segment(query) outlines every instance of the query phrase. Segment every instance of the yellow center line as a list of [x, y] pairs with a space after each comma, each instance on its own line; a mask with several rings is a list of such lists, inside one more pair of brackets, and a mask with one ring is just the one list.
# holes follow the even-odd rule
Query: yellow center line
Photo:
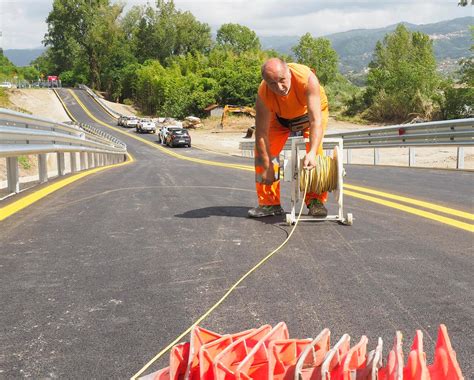
[[[469, 213], [454, 209], [437, 205], [432, 203], [409, 198], [358, 186], [351, 185], [347, 183], [343, 185], [348, 189], [344, 188], [344, 194], [400, 210], [459, 228], [473, 232], [474, 225], [418, 209], [393, 202], [361, 194], [348, 190], [349, 189], [356, 190], [416, 205], [441, 212], [473, 220], [474, 216]], [[138, 136], [131, 135], [115, 127], [109, 125], [95, 118], [87, 109], [74, 92], [69, 90], [79, 104], [90, 117], [99, 123], [118, 132], [142, 142], [169, 155], [180, 159], [203, 164], [230, 168], [254, 172], [254, 167], [249, 165], [231, 164], [192, 158], [176, 153]]]
[[412, 214], [453, 226], [470, 232], [474, 232], [474, 225], [449, 218], [442, 216], [429, 212], [421, 210], [408, 206], [403, 205], [393, 202], [374, 197], [368, 195], [362, 194], [348, 190], [346, 190], [343, 194], [357, 198], [372, 202], [392, 208], [396, 209]]
[[428, 202], [396, 195], [368, 188], [348, 184], [344, 184], [345, 188], [379, 196], [412, 204], [433, 210], [471, 220], [474, 220], [474, 214], [469, 213], [451, 208], [446, 207], [438, 205]]

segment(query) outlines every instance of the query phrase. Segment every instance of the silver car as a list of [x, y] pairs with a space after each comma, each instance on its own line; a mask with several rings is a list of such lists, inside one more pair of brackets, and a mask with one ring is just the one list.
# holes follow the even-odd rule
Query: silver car
[[156, 131], [156, 126], [154, 122], [150, 120], [146, 119], [143, 119], [137, 124], [136, 128], [136, 132], [139, 133], [145, 133], [143, 132], [150, 133], [155, 133]]

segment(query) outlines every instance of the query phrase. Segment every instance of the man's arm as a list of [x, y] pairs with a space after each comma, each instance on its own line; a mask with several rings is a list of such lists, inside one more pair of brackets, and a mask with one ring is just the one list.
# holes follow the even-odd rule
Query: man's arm
[[274, 177], [275, 175], [273, 165], [271, 162], [271, 158], [269, 142], [268, 138], [271, 113], [267, 108], [262, 100], [257, 95], [256, 108], [256, 142], [255, 140], [257, 154], [254, 160], [259, 160], [264, 170], [262, 174], [262, 179], [264, 184], [271, 185], [274, 181]]
[[321, 101], [320, 96], [320, 86], [317, 78], [312, 72], [308, 80], [306, 97], [308, 110], [309, 122], [310, 150], [306, 155], [304, 161], [304, 166], [311, 170], [315, 166], [316, 160], [316, 153], [322, 141], [324, 133], [322, 126]]

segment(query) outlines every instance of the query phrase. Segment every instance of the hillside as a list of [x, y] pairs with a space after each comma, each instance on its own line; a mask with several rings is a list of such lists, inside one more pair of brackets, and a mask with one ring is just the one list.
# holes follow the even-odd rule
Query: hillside
[[[440, 66], [450, 61], [456, 61], [463, 57], [468, 56], [470, 47], [472, 43], [469, 30], [469, 26], [473, 24], [474, 17], [465, 17], [452, 20], [435, 23], [431, 24], [419, 25], [404, 23], [410, 31], [419, 31], [428, 34], [433, 41], [435, 55]], [[323, 36], [329, 39], [340, 57], [341, 70], [343, 73], [364, 71], [371, 59], [373, 51], [377, 41], [382, 40], [386, 34], [391, 32], [398, 26], [395, 24], [383, 28], [375, 29], [360, 29]], [[299, 36], [284, 36], [282, 37], [274, 36], [272, 37], [260, 37], [261, 43], [265, 49], [274, 49], [285, 54], [291, 54], [291, 48], [298, 43]]]
[[27, 66], [35, 59], [42, 54], [45, 49], [46, 48], [41, 47], [33, 49], [7, 49], [3, 51], [4, 55], [16, 66]]

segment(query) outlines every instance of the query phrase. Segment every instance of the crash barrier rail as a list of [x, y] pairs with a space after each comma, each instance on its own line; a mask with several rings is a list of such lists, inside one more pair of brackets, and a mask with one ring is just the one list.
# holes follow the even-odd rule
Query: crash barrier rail
[[117, 118], [123, 115], [113, 110], [104, 102], [102, 98], [97, 95], [94, 91], [87, 86], [81, 83], [78, 87], [83, 90], [84, 90], [93, 98], [104, 108], [112, 115]]
[[[346, 152], [346, 163], [350, 164], [352, 160], [352, 149], [362, 149], [373, 148], [373, 164], [377, 166], [380, 162], [380, 148], [409, 148], [408, 166], [416, 166], [416, 147], [457, 146], [457, 169], [464, 169], [464, 147], [474, 145], [474, 118], [464, 119], [441, 121], [413, 124], [404, 124], [378, 128], [365, 129], [356, 131], [335, 133], [327, 133], [324, 137], [331, 138], [342, 138]], [[239, 146], [242, 152], [242, 156], [253, 157], [255, 144], [252, 140], [248, 142], [241, 142]], [[291, 151], [291, 142], [288, 141], [282, 151]]]
[[[7, 186], [9, 193], [20, 193], [19, 156], [26, 155], [38, 155], [38, 171], [39, 183], [48, 182], [47, 153], [57, 153], [57, 160], [58, 176], [92, 168], [121, 162], [126, 160], [127, 147], [124, 143], [112, 136], [92, 126], [60, 123], [54, 121], [0, 108], [0, 157], [6, 157], [7, 179]], [[70, 170], [66, 170], [66, 153], [69, 153]]]
[[383, 342], [380, 337], [372, 351], [368, 351], [368, 339], [365, 335], [351, 347], [351, 337], [346, 333], [331, 347], [331, 332], [327, 328], [321, 331], [315, 339], [290, 339], [287, 326], [283, 321], [272, 327], [267, 325], [234, 334], [220, 334], [195, 326], [190, 332], [190, 341], [175, 345], [170, 352], [169, 367], [139, 378], [143, 380], [229, 380], [233, 379], [278, 380], [290, 379], [301, 380], [319, 379], [326, 380], [457, 380], [464, 379], [449, 338], [445, 325], [440, 325], [432, 364], [427, 363], [423, 345], [423, 332], [417, 330], [405, 365], [402, 344], [402, 335], [400, 331], [396, 332], [393, 345], [385, 361], [383, 359]]

